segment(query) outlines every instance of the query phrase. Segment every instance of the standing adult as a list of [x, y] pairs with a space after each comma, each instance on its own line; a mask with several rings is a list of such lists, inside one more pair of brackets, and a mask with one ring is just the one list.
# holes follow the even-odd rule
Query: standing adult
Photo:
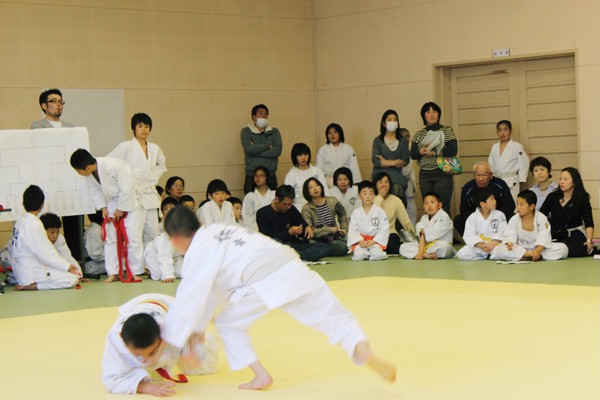
[[463, 187], [461, 193], [460, 210], [460, 214], [454, 218], [454, 228], [462, 235], [463, 235], [467, 218], [476, 210], [478, 206], [473, 199], [473, 194], [480, 188], [489, 188], [494, 196], [496, 203], [496, 209], [504, 213], [508, 221], [514, 215], [515, 205], [510, 189], [504, 180], [493, 176], [489, 163], [481, 161], [475, 164], [473, 168], [474, 179], [466, 183]]
[[441, 108], [434, 102], [427, 102], [422, 106], [420, 114], [424, 124], [424, 128], [415, 133], [410, 151], [410, 155], [412, 159], [416, 160], [420, 168], [419, 177], [421, 194], [433, 192], [438, 194], [442, 203], [444, 211], [450, 216], [450, 205], [453, 189], [453, 182], [452, 175], [447, 174], [438, 168], [437, 157], [453, 157], [457, 155], [458, 151], [458, 144], [457, 139], [452, 127], [441, 125], [440, 123], [442, 112]]
[[371, 180], [377, 174], [381, 172], [386, 172], [391, 179], [392, 192], [401, 199], [406, 205], [406, 197], [405, 193], [408, 181], [401, 171], [410, 161], [409, 144], [407, 139], [402, 136], [399, 125], [399, 120], [398, 115], [395, 110], [388, 109], [382, 116], [379, 127], [380, 131], [380, 135], [373, 140], [372, 153], [373, 173], [372, 171]]
[[[75, 126], [70, 123], [61, 119], [65, 103], [63, 99], [62, 92], [56, 88], [52, 88], [41, 93], [39, 97], [39, 104], [41, 109], [44, 114], [43, 118], [32, 123], [30, 129], [59, 128], [70, 128]], [[76, 260], [82, 260], [83, 256], [82, 251], [82, 240], [79, 229], [79, 221], [82, 217], [80, 214], [73, 216], [63, 216], [62, 219], [63, 230], [65, 239], [71, 253]]]
[[344, 131], [340, 125], [336, 123], [332, 123], [327, 126], [325, 133], [326, 143], [318, 150], [317, 157], [316, 166], [323, 171], [326, 181], [327, 187], [332, 188], [336, 184], [333, 179], [335, 171], [340, 168], [345, 167], [350, 169], [354, 179], [358, 182], [362, 181], [360, 170], [354, 149], [349, 145], [345, 143]]
[[278, 129], [270, 126], [268, 122], [269, 114], [268, 108], [263, 104], [258, 104], [253, 107], [251, 112], [252, 122], [241, 130], [241, 141], [245, 155], [245, 173], [244, 194], [251, 192], [254, 188], [254, 171], [259, 166], [265, 167], [272, 173], [268, 178], [267, 184], [271, 190], [275, 190], [277, 186], [276, 172], [278, 164], [278, 157], [281, 155], [282, 147], [281, 135]]

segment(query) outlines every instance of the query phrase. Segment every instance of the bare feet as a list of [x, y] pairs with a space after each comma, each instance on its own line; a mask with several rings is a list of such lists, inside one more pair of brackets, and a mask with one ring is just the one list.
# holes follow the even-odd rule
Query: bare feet
[[15, 291], [33, 291], [38, 290], [37, 285], [36, 283], [31, 283], [31, 284], [24, 286], [20, 285], [16, 285], [15, 287]]
[[436, 253], [430, 253], [432, 254], [425, 253], [424, 256], [425, 259], [428, 259], [437, 260], [438, 258]]
[[107, 279], [102, 282], [105, 283], [111, 283], [117, 281], [117, 276], [115, 275], [108, 275]]
[[384, 379], [390, 382], [394, 382], [396, 379], [396, 367], [374, 356], [368, 342], [359, 342], [354, 349], [353, 359], [357, 364], [362, 365], [366, 364]]
[[239, 389], [253, 390], [257, 390], [264, 389], [272, 385], [273, 381], [271, 376], [261, 363], [258, 361], [249, 366], [254, 372], [255, 376], [252, 380], [246, 383], [239, 385]]

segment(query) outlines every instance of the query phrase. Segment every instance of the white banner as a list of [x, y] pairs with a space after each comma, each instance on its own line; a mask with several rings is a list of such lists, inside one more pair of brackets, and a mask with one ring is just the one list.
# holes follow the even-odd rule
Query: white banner
[[14, 221], [25, 212], [22, 206], [22, 194], [29, 185], [36, 185], [41, 187], [45, 195], [45, 204], [43, 212], [52, 212], [62, 216], [87, 214], [96, 212], [90, 200], [89, 191], [84, 177], [79, 176], [70, 165], [69, 161], [72, 153], [79, 148], [89, 149], [89, 141], [87, 129], [83, 127], [75, 128], [55, 128], [31, 130], [0, 130], [0, 204], [5, 208], [12, 208], [11, 212], [0, 212], [0, 221]]

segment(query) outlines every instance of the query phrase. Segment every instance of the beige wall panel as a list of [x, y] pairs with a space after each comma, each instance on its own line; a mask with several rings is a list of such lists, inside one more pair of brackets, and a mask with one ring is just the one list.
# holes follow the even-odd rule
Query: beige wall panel
[[124, 121], [128, 133], [130, 129], [128, 121], [135, 112], [145, 112], [153, 118], [153, 127], [150, 140], [158, 144], [164, 152], [169, 170], [166, 175], [171, 173], [171, 168], [184, 167], [218, 165], [219, 157], [214, 151], [214, 147], [211, 96], [208, 91], [148, 90], [127, 90], [125, 96], [125, 114], [127, 121]]
[[493, 49], [509, 47], [512, 55], [532, 54], [574, 48], [573, 33], [573, 2], [569, 0], [508, 0], [502, 1], [459, 0], [434, 3], [435, 38], [436, 62], [489, 58]]
[[581, 171], [582, 179], [587, 180], [600, 180], [600, 151], [587, 151], [585, 150], [580, 153]]
[[212, 88], [219, 90], [314, 90], [312, 23], [310, 20], [279, 19], [249, 17], [211, 15], [210, 20], [212, 71]]
[[559, 103], [535, 104], [528, 105], [528, 117], [530, 121], [552, 119], [572, 118], [576, 118], [576, 102], [561, 102]]
[[528, 87], [537, 86], [541, 86], [563, 84], [574, 84], [575, 80], [574, 67], [566, 67], [564, 68], [560, 68], [540, 70], [526, 71], [526, 82]]
[[477, 75], [457, 77], [457, 92], [460, 93], [485, 92], [504, 90], [509, 90], [509, 74], [506, 73], [492, 74], [486, 72], [481, 75]]
[[528, 151], [532, 153], [543, 154], [553, 153], [576, 152], [578, 151], [577, 144], [575, 138], [567, 136], [568, 137], [556, 137], [551, 140], [546, 139], [548, 138], [530, 138], [528, 147]]
[[600, 86], [600, 65], [580, 67], [578, 71], [578, 89], [579, 99], [578, 103], [579, 111], [580, 130], [579, 134], [580, 148], [584, 148], [593, 151], [600, 151], [600, 144], [598, 128], [600, 125], [600, 113], [597, 111], [600, 110], [600, 93], [598, 89]]
[[578, 50], [577, 56], [579, 65], [596, 65], [600, 64], [600, 26], [598, 17], [600, 14], [600, 2], [596, 0], [577, 0], [577, 5], [574, 9], [574, 26], [575, 46]]
[[479, 108], [459, 110], [458, 112], [459, 116], [459, 120], [463, 123], [473, 124], [474, 123], [496, 123], [502, 119], [507, 119], [505, 117], [510, 115], [510, 106], [501, 107]]
[[490, 137], [490, 140], [465, 141], [465, 140], [459, 142], [459, 154], [469, 154], [469, 156], [479, 156], [487, 161], [488, 156], [490, 152], [492, 145], [498, 141]]
[[527, 98], [528, 104], [541, 103], [568, 101], [576, 101], [576, 88], [574, 84], [570, 85], [552, 86], [528, 88], [527, 91]]
[[[488, 123], [486, 124], [461, 125], [458, 134], [459, 143], [466, 140], [488, 140], [496, 137], [496, 123]], [[513, 126], [514, 129], [514, 123]]]
[[528, 121], [528, 137], [559, 136], [576, 136], [577, 132], [576, 119], [558, 119], [556, 120], [534, 121]]
[[208, 37], [208, 16], [197, 14], [191, 14], [105, 9], [91, 9], [91, 24], [92, 74], [94, 87], [102, 88], [206, 89], [210, 88], [210, 63]]
[[40, 89], [10, 88], [0, 88], [0, 129], [29, 129], [32, 122], [43, 117], [38, 101]]
[[166, 1], [162, 0], [104, 0], [92, 2], [92, 6], [95, 8], [103, 8], [126, 9], [152, 11], [183, 12], [196, 13], [209, 13], [209, 0], [170, 0]]
[[[575, 65], [575, 61], [573, 57], [569, 55], [565, 56], [558, 56], [551, 59], [533, 59], [524, 61], [525, 69], [528, 71], [540, 70], [541, 71], [552, 69], [572, 67], [576, 66]], [[573, 80], [572, 78], [565, 74], [565, 81], [572, 82]], [[554, 80], [551, 80], [550, 83], [554, 82]]]
[[[26, 2], [30, 4], [45, 5], [57, 6], [58, 5], [75, 6], [88, 7], [92, 1], [90, 0], [27, 0]], [[15, 3], [15, 1], [8, 0], [8, 1], [4, 0], [0, 0], [0, 2]], [[25, 1], [21, 1], [21, 3], [25, 3]]]
[[461, 109], [473, 107], [485, 107], [504, 106], [510, 102], [509, 94], [510, 94], [508, 90], [499, 90], [497, 91], [481, 92], [461, 93], [457, 95], [458, 99], [458, 104]]
[[379, 10], [384, 10], [404, 7], [428, 3], [432, 2], [429, 0], [371, 0], [367, 1], [361, 0], [317, 0], [315, 3], [315, 14], [316, 18], [321, 18], [351, 14], [366, 13]]
[[543, 153], [528, 153], [529, 159], [532, 160], [537, 157], [540, 156], [547, 158], [550, 162], [552, 166], [552, 171], [554, 181], [558, 182], [558, 178], [560, 174], [561, 169], [569, 166], [576, 167], [579, 165], [579, 155], [575, 152], [571, 153], [551, 154], [545, 152]]
[[2, 57], [2, 73], [0, 73], [0, 87], [71, 87], [90, 86], [90, 73], [89, 22], [88, 9], [77, 7], [0, 3], [0, 53]]
[[210, 0], [210, 14], [217, 14], [252, 16], [287, 18], [295, 18], [312, 19], [312, 0], [219, 0]]
[[431, 5], [422, 5], [328, 19], [317, 21], [316, 31], [318, 76], [317, 87], [321, 89], [376, 85], [427, 80], [432, 79], [433, 47], [433, 33], [431, 29], [423, 29], [423, 23], [430, 17]]

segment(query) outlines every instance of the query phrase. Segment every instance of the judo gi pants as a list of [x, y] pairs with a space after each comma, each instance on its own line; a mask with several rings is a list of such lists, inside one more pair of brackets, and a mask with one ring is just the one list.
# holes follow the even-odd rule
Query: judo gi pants
[[[128, 247], [128, 260], [131, 271], [134, 275], [142, 274], [144, 271], [142, 260], [143, 256], [143, 245], [142, 240], [145, 216], [145, 210], [137, 209], [128, 213], [125, 219], [125, 226], [127, 233], [129, 242]], [[116, 239], [116, 231], [114, 225], [111, 223], [106, 225], [105, 260], [105, 267], [108, 275], [117, 275], [119, 270], [119, 264]]]
[[378, 245], [374, 245], [367, 248], [363, 248], [359, 246], [356, 246], [353, 251], [352, 261], [360, 261], [365, 260], [374, 261], [383, 260], [387, 259], [387, 253]]
[[[425, 254], [431, 254], [435, 253], [438, 259], [451, 258], [455, 255], [455, 251], [451, 244], [447, 242], [440, 240], [436, 240], [426, 246]], [[400, 255], [406, 258], [410, 259], [414, 259], [418, 252], [419, 248], [419, 243], [403, 243], [400, 247]]]
[[62, 271], [54, 269], [51, 269], [48, 276], [44, 279], [36, 280], [37, 288], [39, 290], [67, 289], [73, 288], [77, 285], [78, 281], [78, 277], [70, 272]]
[[490, 254], [476, 247], [464, 246], [457, 253], [457, 259], [464, 261], [469, 261], [482, 260], [487, 259]]
[[[352, 357], [356, 346], [359, 342], [366, 341], [366, 336], [354, 315], [343, 306], [328, 286], [324, 283], [302, 296], [289, 302], [279, 308], [303, 324], [325, 334], [332, 345], [340, 343], [342, 348]], [[252, 324], [259, 318], [270, 311], [256, 291], [251, 288], [238, 302], [226, 304], [217, 317], [215, 321], [231, 370], [240, 370], [258, 361], [258, 358], [252, 346], [250, 337], [247, 331]]]
[[[513, 245], [513, 249], [509, 251], [505, 244], [500, 244], [494, 248], [491, 255], [491, 259], [497, 260], [518, 261], [524, 256], [525, 252], [533, 249], [527, 249], [524, 247], [517, 245]], [[550, 248], [547, 248], [542, 251], [541, 255], [544, 260], [552, 261], [567, 258], [568, 252], [567, 246], [563, 243], [559, 243], [553, 242]]]

